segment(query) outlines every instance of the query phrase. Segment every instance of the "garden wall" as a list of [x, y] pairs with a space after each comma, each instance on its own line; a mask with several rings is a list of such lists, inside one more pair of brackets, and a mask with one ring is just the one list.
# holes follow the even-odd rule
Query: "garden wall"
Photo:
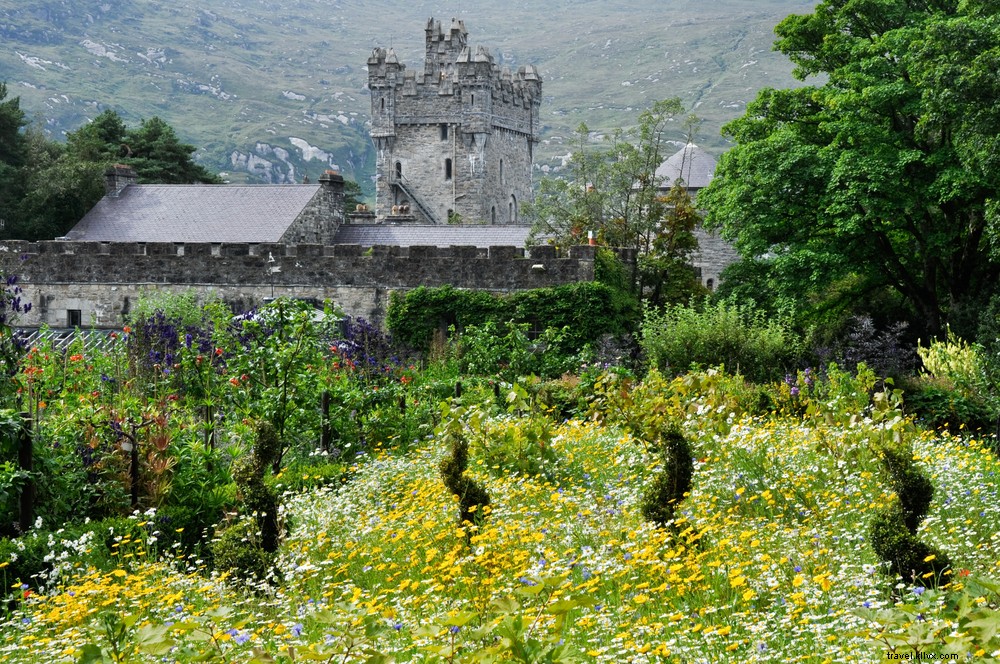
[[390, 293], [425, 286], [451, 285], [462, 288], [505, 292], [594, 280], [594, 246], [570, 247], [567, 257], [556, 257], [555, 248], [478, 247], [378, 246], [365, 249], [358, 245], [215, 244], [36, 242], [11, 241], [0, 244], [0, 270], [5, 275], [17, 275], [26, 299], [32, 303], [32, 310], [19, 321], [22, 326], [50, 326], [117, 327], [142, 293], [152, 290], [182, 291], [192, 289], [217, 296], [241, 310], [258, 305], [271, 295], [332, 300], [348, 314], [380, 322], [384, 316]]

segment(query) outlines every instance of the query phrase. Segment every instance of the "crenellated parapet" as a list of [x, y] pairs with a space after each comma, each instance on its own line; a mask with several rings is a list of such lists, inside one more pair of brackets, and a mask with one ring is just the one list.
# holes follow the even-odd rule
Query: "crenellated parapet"
[[381, 246], [298, 244], [181, 244], [171, 243], [29, 242], [0, 242], [0, 275], [17, 275], [25, 297], [33, 306], [21, 325], [63, 327], [73, 319], [86, 327], [120, 327], [126, 314], [143, 293], [151, 290], [186, 291], [214, 295], [245, 309], [258, 305], [268, 297], [283, 296], [329, 300], [342, 307], [346, 313], [378, 322], [384, 315], [390, 293], [425, 286], [451, 285], [460, 288], [505, 292], [593, 280], [594, 270], [594, 247], [571, 247], [565, 256], [557, 256], [554, 247], [488, 247]]

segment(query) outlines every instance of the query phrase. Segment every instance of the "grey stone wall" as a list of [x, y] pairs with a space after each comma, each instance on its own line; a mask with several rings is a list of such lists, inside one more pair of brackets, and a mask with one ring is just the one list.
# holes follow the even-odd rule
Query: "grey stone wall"
[[338, 227], [345, 217], [344, 200], [344, 178], [334, 171], [328, 171], [319, 178], [320, 189], [281, 237], [282, 243], [293, 244], [308, 243], [313, 244], [330, 245], [334, 243]]
[[80, 311], [82, 326], [117, 327], [142, 292], [153, 290], [189, 290], [215, 295], [241, 309], [256, 306], [272, 294], [332, 300], [348, 314], [381, 322], [390, 293], [417, 287], [451, 285], [455, 287], [503, 292], [593, 280], [593, 247], [572, 247], [567, 258], [556, 258], [554, 248], [477, 247], [372, 247], [366, 250], [357, 245], [212, 244], [39, 242], [8, 242], [0, 245], [0, 274], [18, 274], [26, 298], [34, 307], [20, 322], [26, 326], [46, 325], [61, 327], [67, 324], [68, 311]]
[[721, 283], [721, 271], [731, 264], [739, 260], [740, 256], [733, 246], [712, 231], [700, 227], [695, 230], [695, 235], [700, 246], [691, 257], [692, 264], [700, 270], [702, 284], [713, 290]]

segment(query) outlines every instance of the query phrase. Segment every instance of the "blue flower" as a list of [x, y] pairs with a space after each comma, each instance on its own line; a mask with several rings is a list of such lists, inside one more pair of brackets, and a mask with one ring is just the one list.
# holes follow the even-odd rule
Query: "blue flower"
[[296, 637], [301, 636], [303, 630], [303, 626], [301, 623], [297, 623], [293, 625], [290, 631]]

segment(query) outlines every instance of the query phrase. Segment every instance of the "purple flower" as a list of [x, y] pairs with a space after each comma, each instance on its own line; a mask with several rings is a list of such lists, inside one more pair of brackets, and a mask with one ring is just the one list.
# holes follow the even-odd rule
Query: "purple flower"
[[296, 637], [301, 636], [303, 630], [303, 626], [301, 623], [297, 623], [293, 625], [290, 631]]

